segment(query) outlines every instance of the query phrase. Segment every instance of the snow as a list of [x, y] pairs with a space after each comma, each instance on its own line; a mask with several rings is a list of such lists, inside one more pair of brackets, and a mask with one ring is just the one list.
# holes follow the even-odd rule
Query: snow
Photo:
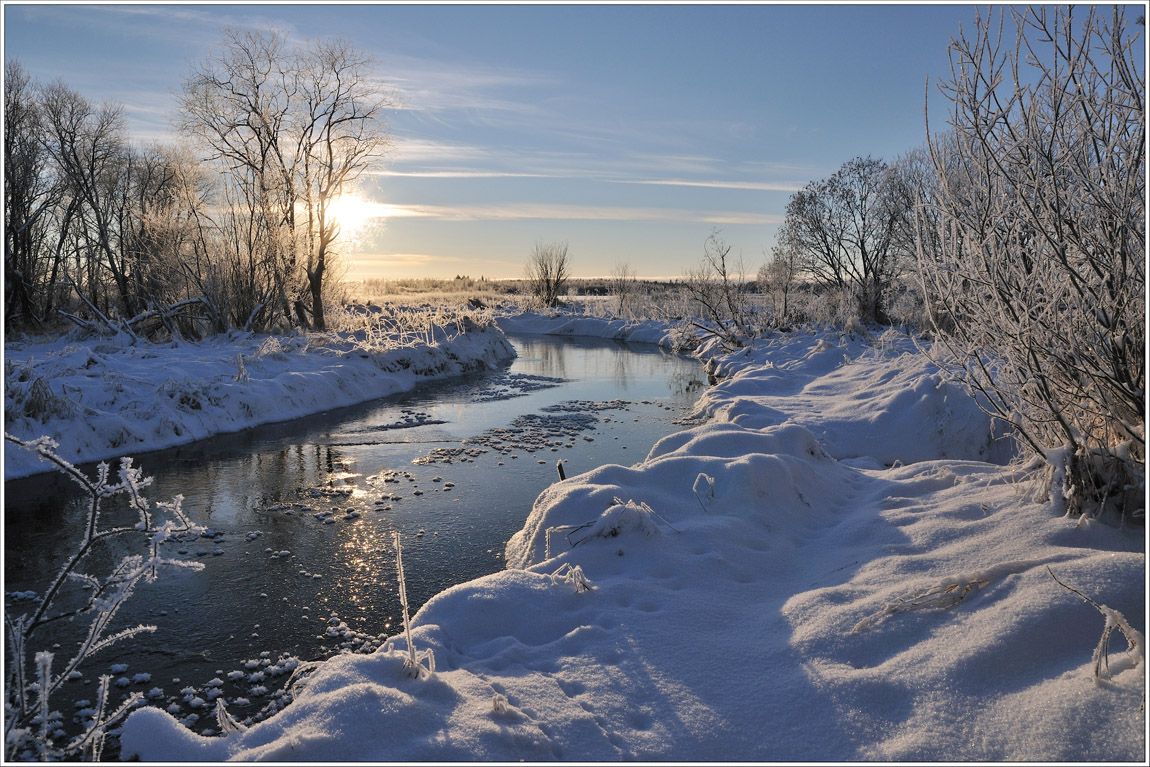
[[[460, 334], [438, 331], [432, 344], [394, 348], [352, 333], [264, 336], [237, 332], [196, 343], [118, 345], [105, 339], [5, 344], [5, 431], [27, 441], [45, 434], [59, 442], [59, 455], [75, 464], [170, 447], [263, 424], [302, 417], [408, 390], [419, 382], [494, 367], [515, 356], [503, 333], [491, 327]], [[4, 462], [5, 480], [49, 470], [51, 465], [29, 452], [5, 442]]]
[[[1006, 464], [1010, 450], [993, 434], [987, 417], [925, 362], [908, 339], [892, 332], [875, 339], [798, 331], [716, 359], [712, 369], [723, 379], [699, 400], [696, 425], [663, 439], [634, 466], [605, 465], [544, 490], [506, 549], [508, 569], [446, 590], [428, 601], [411, 620], [410, 644], [435, 670], [414, 678], [403, 665], [410, 649], [402, 630], [374, 654], [343, 654], [318, 665], [282, 711], [247, 728], [220, 725], [226, 737], [196, 736], [161, 708], [141, 707], [122, 727], [122, 755], [150, 761], [238, 760], [345, 761], [688, 760], [1145, 761], [1145, 665], [1141, 646], [1129, 653], [1118, 630], [1112, 632], [1108, 673], [1095, 677], [1094, 651], [1104, 632], [1126, 623], [1133, 631], [1145, 625], [1145, 533], [1059, 516], [1021, 471]], [[503, 319], [503, 330], [616, 336], [610, 322], [537, 316]], [[1099, 603], [1097, 608], [1055, 581], [1053, 576]], [[244, 360], [256, 381], [260, 365]]]

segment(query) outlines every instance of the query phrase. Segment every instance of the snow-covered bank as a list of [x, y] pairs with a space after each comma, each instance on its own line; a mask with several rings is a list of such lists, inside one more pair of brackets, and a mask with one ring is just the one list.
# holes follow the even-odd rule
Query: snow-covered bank
[[922, 362], [906, 339], [886, 335], [880, 348], [832, 335], [794, 334], [719, 361], [725, 379], [699, 405], [708, 422], [663, 440], [635, 467], [605, 466], [556, 484], [540, 495], [523, 529], [507, 545], [508, 570], [451, 588], [430, 600], [413, 619], [413, 645], [434, 655], [434, 674], [408, 677], [402, 636], [371, 656], [345, 655], [326, 662], [296, 690], [294, 702], [272, 718], [220, 738], [195, 736], [164, 711], [147, 707], [132, 714], [123, 729], [123, 755], [153, 761], [281, 759], [296, 761], [521, 760], [1145, 760], [1145, 661], [1114, 633], [1108, 668], [1096, 681], [1092, 654], [1108, 619], [1051, 577], [1122, 613], [1136, 629], [1145, 626], [1144, 533], [1054, 516], [1010, 470], [994, 461], [988, 420]]
[[[5, 430], [21, 439], [32, 439], [45, 434], [59, 442], [59, 455], [74, 463], [100, 460], [178, 445], [267, 423], [288, 420], [405, 391], [424, 381], [493, 367], [515, 356], [513, 348], [498, 329], [471, 326], [467, 333], [437, 329], [429, 344], [393, 348], [360, 334], [317, 333], [288, 336], [269, 336], [235, 333], [194, 343], [116, 345], [103, 338], [80, 342], [8, 343], [5, 347]], [[52, 467], [32, 453], [5, 442], [5, 479], [10, 479], [48, 470]]]
[[542, 314], [535, 312], [527, 312], [520, 314], [498, 316], [496, 321], [501, 330], [508, 333], [515, 333], [602, 338], [634, 343], [646, 343], [659, 345], [669, 349], [675, 347], [673, 330], [667, 323], [659, 321], [633, 321], [559, 312], [551, 314]]

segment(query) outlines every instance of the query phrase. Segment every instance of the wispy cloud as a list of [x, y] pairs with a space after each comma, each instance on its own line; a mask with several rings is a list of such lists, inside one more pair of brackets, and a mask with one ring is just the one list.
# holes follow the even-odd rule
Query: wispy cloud
[[752, 164], [749, 172], [740, 173], [744, 178], [722, 178], [731, 168], [719, 159], [701, 155], [662, 155], [628, 152], [598, 155], [589, 152], [508, 150], [504, 148], [397, 136], [394, 143], [393, 166], [372, 172], [379, 176], [439, 179], [510, 178], [539, 178], [596, 180], [617, 184], [628, 184], [777, 192], [794, 192], [806, 185], [797, 178], [816, 177], [809, 168], [767, 163]]
[[[219, 13], [220, 6], [215, 6], [210, 10], [202, 10], [195, 6], [160, 4], [89, 5], [85, 7], [95, 14], [99, 14], [121, 32], [125, 29], [135, 28], [138, 34], [145, 34], [149, 37], [177, 39], [185, 42], [192, 39], [208, 45], [218, 42], [221, 30], [226, 27], [236, 27], [258, 29], [274, 29], [281, 32], [290, 39], [298, 42], [303, 40], [293, 24], [282, 19], [256, 12], [239, 15], [232, 13]], [[261, 8], [275, 9], [270, 5], [239, 6], [255, 10]], [[125, 16], [137, 20], [132, 26], [124, 23]]]
[[492, 178], [553, 178], [545, 174], [490, 171], [445, 170], [435, 171], [412, 171], [406, 172], [383, 169], [374, 171], [370, 175], [394, 177], [416, 178], [461, 179]]
[[694, 181], [679, 179], [652, 179], [650, 180], [621, 180], [617, 183], [629, 183], [633, 184], [694, 187], [725, 189], [735, 189], [765, 191], [797, 191], [803, 187], [795, 183], [736, 181]]
[[553, 220], [595, 221], [674, 222], [691, 221], [714, 224], [772, 225], [782, 223], [781, 215], [725, 211], [701, 211], [671, 208], [534, 203], [468, 204], [462, 205], [398, 204], [372, 203], [377, 215], [382, 218], [425, 218], [456, 222], [475, 221]]
[[525, 71], [467, 62], [450, 63], [407, 55], [388, 53], [381, 57], [388, 84], [400, 94], [400, 109], [424, 112], [467, 111], [494, 111], [534, 115], [540, 112], [535, 98], [517, 94], [541, 88], [554, 88], [557, 83], [555, 77], [538, 71]]

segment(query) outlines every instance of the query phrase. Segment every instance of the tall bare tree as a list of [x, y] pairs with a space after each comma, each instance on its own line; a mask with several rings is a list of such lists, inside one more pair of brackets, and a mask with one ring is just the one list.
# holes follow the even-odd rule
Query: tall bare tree
[[241, 302], [240, 312], [250, 307], [249, 318], [235, 317], [236, 323], [245, 327], [258, 317], [275, 314], [269, 305], [274, 302], [283, 317], [290, 320], [291, 313], [285, 284], [296, 268], [294, 228], [297, 202], [293, 149], [287, 136], [296, 89], [286, 37], [278, 32], [226, 29], [219, 47], [184, 78], [176, 121], [177, 128], [199, 140], [228, 175], [229, 189], [225, 199], [242, 200], [242, 209], [234, 207], [230, 215], [246, 215], [253, 220], [237, 226], [221, 241], [239, 251], [224, 257], [242, 267], [233, 274], [239, 281], [233, 293], [250, 298]]
[[[220, 47], [185, 78], [180, 100], [179, 128], [199, 138], [229, 173], [233, 195], [242, 198], [248, 214], [261, 219], [251, 226], [261, 231], [261, 238], [234, 238], [232, 243], [249, 250], [238, 256], [252, 265], [270, 266], [272, 274], [256, 274], [248, 292], [259, 295], [268, 292], [255, 283], [265, 283], [286, 316], [290, 317], [294, 300], [297, 321], [305, 321], [298, 298], [310, 295], [312, 319], [319, 328], [324, 327], [323, 288], [340, 225], [332, 213], [332, 203], [382, 154], [389, 143], [383, 110], [391, 103], [384, 87], [373, 75], [374, 62], [342, 40], [323, 40], [292, 47], [281, 32], [226, 30]], [[265, 255], [251, 251], [256, 246], [269, 249]]]
[[75, 213], [78, 229], [83, 237], [83, 256], [87, 274], [86, 287], [94, 304], [106, 300], [99, 289], [101, 280], [106, 277], [111, 280], [117, 301], [117, 307], [124, 317], [133, 317], [138, 307], [137, 297], [133, 292], [130, 256], [123, 250], [121, 238], [128, 179], [128, 154], [122, 108], [110, 102], [96, 106], [58, 80], [45, 89], [42, 102], [45, 126], [44, 144], [62, 179], [68, 194], [76, 200]]
[[35, 83], [19, 61], [10, 59], [5, 64], [4, 91], [4, 192], [5, 247], [5, 324], [19, 316], [30, 323], [39, 323], [50, 308], [51, 286], [57, 278], [61, 260], [47, 248], [52, 212], [63, 194], [44, 144], [43, 114]]
[[391, 102], [371, 76], [375, 63], [371, 58], [357, 51], [344, 39], [313, 41], [300, 55], [298, 72], [301, 103], [298, 151], [299, 184], [302, 188], [308, 223], [305, 270], [311, 295], [313, 320], [317, 328], [324, 329], [323, 288], [332, 246], [340, 232], [340, 222], [332, 214], [332, 204], [390, 145], [383, 118], [385, 109]]

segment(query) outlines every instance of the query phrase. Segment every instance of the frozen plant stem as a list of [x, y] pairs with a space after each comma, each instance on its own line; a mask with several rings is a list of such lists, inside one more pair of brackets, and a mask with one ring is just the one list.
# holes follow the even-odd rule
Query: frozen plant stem
[[403, 614], [403, 622], [408, 652], [408, 658], [405, 662], [405, 666], [412, 670], [416, 667], [414, 647], [411, 639], [408, 601], [407, 599], [405, 577], [402, 559], [401, 537], [399, 531], [393, 531], [393, 541], [396, 551], [398, 585]]
[[[410, 628], [409, 606], [406, 591], [405, 575], [402, 560], [402, 554], [401, 537], [399, 531], [393, 531], [393, 540], [396, 550], [398, 588], [402, 608], [404, 629], [408, 655], [403, 664], [411, 677], [417, 678], [434, 673], [434, 658], [430, 649], [420, 653], [416, 652], [412, 639]], [[429, 661], [426, 668], [420, 663], [425, 658]]]

